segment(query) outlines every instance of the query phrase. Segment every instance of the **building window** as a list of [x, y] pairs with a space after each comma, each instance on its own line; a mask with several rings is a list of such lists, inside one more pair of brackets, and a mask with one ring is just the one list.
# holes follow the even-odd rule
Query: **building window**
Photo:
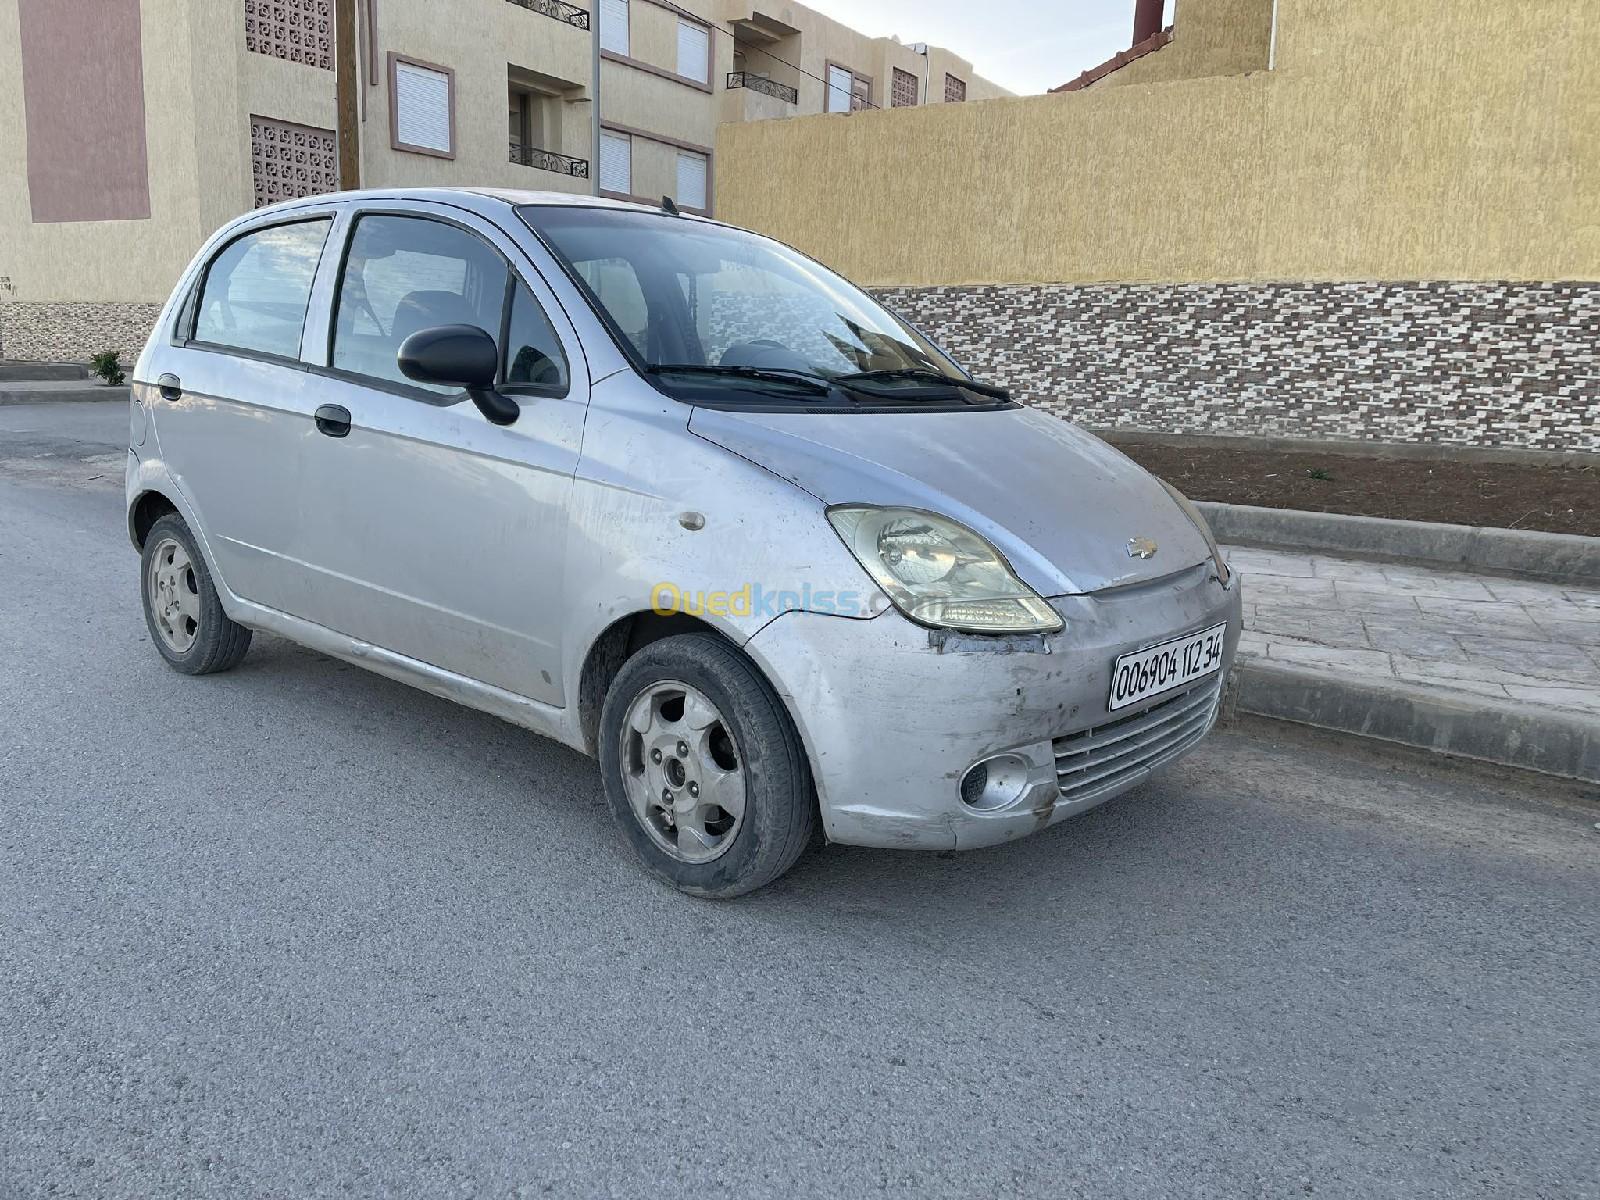
[[391, 52], [389, 56], [390, 76], [391, 144], [395, 149], [447, 158], [454, 158], [454, 77], [451, 69], [401, 58]]
[[600, 0], [600, 43], [602, 50], [625, 56], [630, 55], [629, 10], [629, 0]]
[[244, 0], [246, 46], [249, 51], [332, 70], [332, 41], [333, 23], [332, 0]]
[[677, 74], [700, 83], [709, 83], [710, 78], [709, 57], [709, 31], [705, 26], [679, 18], [677, 40]]
[[966, 81], [947, 73], [945, 77], [945, 93], [944, 97], [946, 102], [964, 102], [966, 98]]
[[847, 68], [829, 63], [827, 67], [827, 98], [826, 111], [830, 113], [857, 111], [871, 106], [872, 78], [854, 72]]
[[632, 194], [631, 166], [632, 140], [630, 136], [609, 131], [602, 131], [599, 158], [599, 183], [602, 191], [625, 195]]
[[251, 159], [256, 207], [291, 199], [339, 190], [337, 141], [333, 130], [304, 126], [253, 115], [251, 119]]
[[702, 210], [708, 210], [708, 159], [706, 155], [695, 152], [680, 150], [677, 157], [677, 184], [676, 201], [679, 206]]
[[917, 75], [899, 68], [894, 68], [892, 78], [891, 107], [917, 106], [919, 94], [919, 85]]

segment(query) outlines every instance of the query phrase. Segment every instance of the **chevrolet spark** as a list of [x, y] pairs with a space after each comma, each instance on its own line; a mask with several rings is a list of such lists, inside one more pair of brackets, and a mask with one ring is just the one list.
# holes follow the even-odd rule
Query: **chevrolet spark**
[[199, 675], [235, 666], [262, 630], [503, 718], [596, 756], [618, 828], [649, 870], [694, 895], [735, 896], [773, 881], [817, 838], [872, 847], [969, 848], [1017, 839], [1108, 800], [1197, 745], [1213, 724], [1240, 628], [1240, 590], [1196, 508], [1103, 442], [972, 377], [925, 335], [819, 263], [771, 239], [674, 210], [537, 192], [416, 189], [321, 196], [258, 210], [219, 230], [184, 272], [135, 368], [126, 490], [129, 533], [142, 555], [142, 602], [154, 645], [176, 671]]

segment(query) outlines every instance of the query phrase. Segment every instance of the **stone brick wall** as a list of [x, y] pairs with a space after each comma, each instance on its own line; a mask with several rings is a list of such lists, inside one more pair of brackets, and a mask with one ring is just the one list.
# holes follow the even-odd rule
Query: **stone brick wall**
[[1427, 283], [960, 286], [876, 289], [876, 294], [941, 343], [976, 375], [1012, 386], [1025, 400], [1089, 426], [1172, 432], [1347, 439], [1600, 452], [1600, 283]]
[[47, 361], [86, 360], [91, 354], [108, 349], [119, 349], [124, 365], [131, 367], [140, 352], [160, 311], [160, 304], [134, 303], [50, 303], [0, 302], [0, 358]]

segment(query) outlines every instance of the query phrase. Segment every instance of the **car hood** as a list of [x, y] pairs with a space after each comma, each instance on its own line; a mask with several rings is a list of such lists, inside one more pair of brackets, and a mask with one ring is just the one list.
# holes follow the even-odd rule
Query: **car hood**
[[[855, 502], [923, 508], [957, 519], [986, 537], [1003, 552], [1022, 580], [1044, 596], [1087, 593], [1163, 577], [1206, 561], [1210, 553], [1202, 535], [1154, 477], [1109, 445], [1071, 424], [1032, 409], [836, 414], [696, 409], [689, 424], [694, 433], [771, 471], [829, 504]], [[1128, 543], [1133, 538], [1154, 540], [1157, 550], [1148, 560], [1131, 556]]]

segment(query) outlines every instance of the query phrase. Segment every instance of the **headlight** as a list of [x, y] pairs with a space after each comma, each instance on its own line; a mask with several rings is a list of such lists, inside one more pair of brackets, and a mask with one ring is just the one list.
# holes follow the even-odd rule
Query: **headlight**
[[1158, 480], [1188, 517], [1205, 539], [1213, 560], [1218, 581], [1225, 587], [1229, 585], [1231, 574], [1230, 568], [1224, 559], [1218, 544], [1204, 517], [1192, 502], [1178, 490], [1164, 480]]
[[1062, 620], [1040, 596], [1019, 580], [997, 550], [981, 536], [950, 519], [916, 509], [845, 505], [827, 509], [829, 521], [868, 573], [906, 616], [924, 625], [981, 633], [1043, 633], [1062, 629]]

